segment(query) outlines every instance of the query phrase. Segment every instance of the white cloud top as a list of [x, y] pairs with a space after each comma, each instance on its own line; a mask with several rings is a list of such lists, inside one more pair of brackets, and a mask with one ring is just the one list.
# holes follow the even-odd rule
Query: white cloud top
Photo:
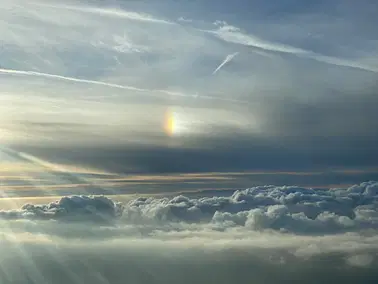
[[[138, 283], [164, 283], [171, 281], [182, 283], [206, 283], [213, 280], [217, 283], [242, 282], [254, 279], [254, 283], [281, 283], [283, 279], [308, 283], [339, 281], [346, 283], [374, 283], [369, 281], [376, 278], [378, 248], [376, 230], [378, 218], [377, 209], [378, 182], [369, 182], [343, 189], [317, 190], [288, 186], [284, 187], [264, 186], [237, 191], [230, 196], [222, 197], [218, 196], [197, 198], [178, 196], [171, 198], [138, 198], [123, 206], [104, 197], [70, 196], [49, 204], [37, 206], [27, 204], [19, 211], [5, 211], [1, 213], [2, 238], [0, 242], [1, 254], [0, 258], [2, 283], [24, 283], [28, 281], [50, 281], [54, 283], [66, 283], [74, 280], [83, 283], [121, 283], [132, 278]], [[97, 223], [91, 221], [109, 221]]]
[[171, 198], [138, 198], [123, 205], [105, 197], [77, 196], [64, 197], [59, 201], [43, 205], [36, 205], [26, 204], [20, 210], [12, 211], [1, 211], [1, 217], [7, 219], [40, 219], [92, 221], [109, 221], [119, 224], [152, 225], [159, 227], [169, 224], [186, 224], [192, 228], [196, 226], [217, 230], [226, 230], [232, 228], [242, 228], [246, 230], [257, 231], [272, 230], [290, 233], [312, 235], [346, 232], [375, 229], [378, 224], [378, 182], [366, 182], [344, 189], [310, 189], [291, 186], [278, 187], [274, 186], [260, 186], [236, 191], [230, 196], [221, 196], [222, 190], [219, 196], [195, 198], [183, 196], [178, 196]]

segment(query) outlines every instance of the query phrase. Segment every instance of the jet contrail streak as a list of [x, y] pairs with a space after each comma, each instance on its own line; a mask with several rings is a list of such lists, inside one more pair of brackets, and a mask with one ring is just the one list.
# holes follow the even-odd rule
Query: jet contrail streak
[[[9, 69], [0, 68], [0, 73], [14, 75], [29, 76], [36, 77], [49, 78], [53, 79], [73, 82], [87, 84], [97, 85], [106, 87], [126, 90], [143, 93], [149, 96], [158, 96], [153, 93], [158, 93], [176, 97], [182, 97], [193, 98], [193, 95], [184, 94], [179, 92], [170, 91], [164, 90], [157, 90], [140, 88], [136, 87], [105, 82], [101, 81], [84, 79], [47, 73], [32, 71]], [[209, 96], [201, 96], [202, 99], [205, 99], [237, 102], [236, 100], [217, 97]]]
[[112, 17], [115, 18], [122, 18], [130, 20], [146, 22], [165, 24], [169, 24], [172, 25], [176, 23], [168, 21], [161, 19], [155, 18], [152, 16], [145, 14], [131, 11], [127, 11], [122, 9], [118, 9], [104, 8], [92, 6], [88, 6], [80, 5], [82, 6], [64, 5], [60, 5], [41, 3], [30, 3], [30, 4], [41, 7], [69, 10], [88, 14], [94, 14]]
[[151, 90], [134, 87], [130, 86], [104, 82], [102, 81], [91, 80], [85, 79], [81, 79], [73, 77], [64, 76], [52, 74], [40, 72], [30, 71], [7, 69], [0, 68], [0, 73], [7, 74], [21, 75], [37, 77], [42, 77], [55, 79], [81, 83], [91, 84], [114, 88], [134, 91], [141, 92], [152, 92], [154, 91], [171, 95], [180, 96], [186, 96], [186, 95], [174, 92], [171, 92], [163, 90]]
[[216, 68], [212, 74], [214, 75], [215, 74], [226, 64], [231, 61], [234, 57], [238, 55], [238, 52], [235, 52], [235, 53], [227, 55], [223, 62]]

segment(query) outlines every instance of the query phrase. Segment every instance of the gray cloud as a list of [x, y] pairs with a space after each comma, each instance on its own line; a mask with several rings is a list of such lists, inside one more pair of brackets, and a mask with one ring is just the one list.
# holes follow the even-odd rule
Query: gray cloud
[[96, 197], [88, 196], [68, 196], [62, 198], [56, 202], [42, 205], [25, 204], [20, 210], [4, 211], [0, 211], [0, 217], [7, 219], [29, 219], [31, 220], [38, 219], [70, 221], [92, 221], [107, 222], [112, 221], [122, 214], [122, 207], [120, 203], [117, 203], [103, 196]]
[[[98, 138], [89, 134], [84, 136], [87, 141], [94, 141], [86, 146], [83, 141], [75, 145], [65, 145], [56, 137], [51, 141], [56, 141], [55, 147], [51, 144], [31, 145], [14, 145], [14, 149], [57, 163], [88, 165], [92, 167], [119, 173], [163, 173], [228, 171], [269, 170], [291, 170], [300, 171], [323, 170], [331, 168], [376, 168], [376, 161], [373, 157], [377, 155], [376, 143], [377, 139], [373, 132], [366, 130], [366, 134], [355, 135], [365, 130], [360, 128], [350, 129], [351, 135], [345, 135], [332, 136], [332, 132], [316, 135], [316, 125], [311, 133], [311, 127], [306, 128], [305, 118], [294, 121], [298, 128], [293, 125], [285, 118], [281, 118], [283, 128], [273, 127], [266, 136], [262, 135], [237, 131], [231, 127], [212, 127], [212, 132], [170, 139], [170, 137], [141, 135], [143, 144], [132, 140], [128, 141], [127, 136], [122, 139], [110, 140], [105, 137]], [[349, 131], [347, 127], [338, 131]], [[288, 133], [284, 132], [286, 122]], [[151, 136], [151, 140], [144, 139]], [[376, 123], [371, 121], [372, 126]], [[120, 141], [125, 143], [120, 145]]]
[[[129, 280], [138, 283], [214, 283], [246, 282], [253, 279], [254, 283], [282, 283], [282, 281], [305, 283], [312, 283], [341, 281], [345, 283], [374, 283], [377, 278], [377, 267], [376, 250], [372, 244], [375, 239], [363, 239], [370, 245], [370, 251], [365, 253], [363, 248], [354, 248], [353, 252], [344, 249], [301, 256], [299, 252], [308, 251], [314, 246], [327, 247], [331, 245], [342, 244], [359, 245], [356, 237], [334, 239], [325, 239], [312, 244], [315, 240], [288, 239], [261, 235], [255, 239], [255, 246], [253, 238], [245, 242], [235, 239], [230, 242], [222, 242], [205, 238], [182, 239], [180, 243], [168, 240], [162, 241], [151, 239], [127, 239], [108, 242], [78, 241], [74, 242], [62, 241], [53, 243], [36, 239], [31, 242], [19, 240], [5, 240], [0, 243], [3, 254], [0, 258], [2, 265], [0, 276], [2, 283], [35, 283], [52, 282], [57, 284], [70, 282], [83, 283], [124, 283]], [[261, 241], [265, 236], [265, 242]]]

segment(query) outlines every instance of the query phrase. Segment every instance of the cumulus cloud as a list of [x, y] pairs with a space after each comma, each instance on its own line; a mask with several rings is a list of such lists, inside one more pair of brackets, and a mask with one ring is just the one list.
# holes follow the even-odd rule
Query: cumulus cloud
[[378, 199], [377, 200], [378, 182], [367, 182], [345, 189], [331, 189], [327, 190], [319, 189], [311, 189], [289, 186], [280, 187], [272, 186], [255, 187], [237, 191], [231, 197], [206, 197], [198, 199], [191, 199], [181, 195], [171, 199], [140, 198], [131, 202], [125, 207], [124, 218], [137, 222], [149, 222], [153, 221], [164, 222], [208, 222], [214, 228], [242, 227], [247, 229], [256, 231], [270, 229], [292, 233], [313, 234], [333, 233], [375, 228], [378, 223], [376, 207]]
[[[2, 250], [0, 276], [2, 283], [41, 283], [42, 279], [55, 283], [123, 283], [130, 280], [139, 283], [207, 283], [211, 281], [216, 283], [245, 282], [253, 279], [254, 283], [280, 283], [284, 281], [310, 283], [342, 281], [346, 283], [373, 283], [378, 276], [377, 271], [378, 240], [376, 232], [378, 182], [366, 182], [346, 188], [336, 188], [325, 190], [318, 190], [293, 186], [264, 186], [235, 191], [231, 196], [193, 197], [178, 196], [171, 198], [137, 198], [123, 205], [104, 197], [76, 196], [64, 197], [53, 203], [42, 205], [25, 205], [21, 210], [1, 212], [0, 225], [2, 229], [0, 244]], [[104, 215], [110, 223], [95, 223], [82, 221], [103, 220]], [[61, 220], [83, 222], [56, 222]]]
[[104, 221], [102, 222], [112, 221], [121, 215], [122, 211], [122, 205], [103, 196], [66, 196], [55, 202], [40, 205], [26, 204], [19, 210], [5, 211], [0, 211], [0, 217], [7, 219], [28, 219], [32, 220], [36, 219], [72, 221]]
[[216, 230], [226, 230], [232, 228], [242, 228], [246, 230], [257, 231], [271, 230], [289, 233], [302, 234], [316, 234], [350, 232], [377, 228], [378, 222], [377, 204], [378, 200], [378, 182], [367, 182], [344, 189], [339, 188], [331, 189], [312, 189], [293, 186], [260, 186], [236, 191], [230, 196], [219, 196], [196, 198], [192, 198], [180, 195], [172, 198], [161, 198], [145, 197], [135, 199], [124, 205], [105, 197], [76, 196], [64, 197], [58, 201], [49, 204], [41, 205], [25, 204], [21, 210], [11, 211], [2, 211], [1, 216], [6, 219], [46, 219], [65, 220], [70, 219], [84, 220], [88, 219], [111, 220], [129, 224], [163, 226], [184, 223], [193, 228], [193, 224]]

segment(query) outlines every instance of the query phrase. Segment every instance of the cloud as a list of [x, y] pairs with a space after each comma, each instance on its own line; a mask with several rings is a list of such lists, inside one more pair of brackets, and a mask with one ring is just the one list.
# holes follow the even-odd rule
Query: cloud
[[[0, 223], [2, 230], [0, 245], [2, 251], [0, 277], [2, 283], [21, 283], [44, 280], [60, 284], [74, 281], [94, 283], [123, 283], [132, 279], [149, 283], [179, 282], [184, 283], [207, 283], [212, 280], [218, 283], [243, 282], [253, 279], [255, 283], [281, 283], [282, 279], [307, 283], [342, 281], [346, 283], [368, 282], [377, 277], [377, 204], [378, 182], [366, 182], [352, 187], [320, 190], [290, 186], [260, 186], [234, 192], [231, 196], [193, 197], [178, 196], [171, 198], [138, 198], [122, 205], [105, 197], [77, 196], [64, 197], [55, 202], [43, 205], [25, 205], [22, 209], [14, 211], [2, 211]], [[95, 223], [104, 220], [108, 222]]]
[[179, 17], [178, 20], [180, 22], [188, 23], [192, 23], [194, 21], [192, 19], [188, 19], [183, 17]]
[[[151, 2], [124, 1], [116, 4], [72, 1], [68, 3], [17, 0], [2, 2], [0, 31], [2, 39], [0, 118], [0, 133], [11, 146], [22, 146], [27, 153], [35, 151], [35, 147], [44, 148], [41, 155], [48, 159], [62, 159], [69, 164], [81, 164], [90, 161], [91, 165], [124, 172], [137, 169], [143, 172], [165, 173], [169, 172], [238, 171], [242, 169], [281, 170], [287, 167], [291, 170], [345, 166], [354, 168], [376, 166], [375, 155], [378, 138], [371, 129], [376, 129], [376, 74], [353, 68], [343, 68], [334, 64], [320, 64], [313, 60], [308, 60], [308, 56], [321, 56], [323, 61], [348, 60], [374, 66], [375, 44], [365, 29], [370, 23], [354, 18], [344, 21], [325, 19], [313, 12], [309, 14], [298, 14], [296, 9], [284, 12], [287, 17], [279, 17], [261, 3], [252, 9], [245, 9], [249, 4], [219, 7], [217, 15], [211, 5], [189, 4], [203, 9], [186, 9], [185, 3], [155, 5]], [[168, 108], [175, 112], [188, 131], [184, 135], [167, 138], [163, 130], [164, 116]], [[215, 67], [225, 59], [225, 55], [235, 53], [239, 56], [232, 61], [232, 68], [225, 68], [215, 76], [211, 75]], [[232, 19], [228, 9], [236, 9], [238, 16]], [[176, 20], [181, 16], [194, 21], [182, 23]], [[347, 29], [352, 26], [358, 36], [358, 41]], [[360, 180], [337, 181], [348, 185]], [[225, 20], [214, 27], [213, 19]], [[249, 10], [254, 16], [243, 14]], [[119, 152], [114, 154], [114, 144]]]
[[285, 187], [265, 186], [257, 187], [235, 192], [231, 197], [216, 197], [196, 199], [191, 199], [183, 196], [179, 196], [172, 199], [163, 199], [143, 198], [130, 202], [125, 208], [124, 217], [128, 220], [144, 223], [153, 221], [162, 222], [170, 221], [177, 222], [206, 222], [221, 229], [240, 226], [247, 229], [255, 231], [270, 229], [292, 233], [313, 234], [318, 234], [351, 231], [374, 228], [378, 225], [376, 207], [378, 187], [377, 182], [368, 182], [345, 189], [315, 190], [296, 187]]
[[156, 18], [150, 15], [143, 13], [139, 13], [135, 12], [125, 11], [121, 9], [107, 8], [103, 8], [90, 6], [86, 6], [82, 5], [83, 6], [65, 5], [53, 5], [37, 3], [36, 5], [41, 7], [45, 7], [64, 10], [71, 10], [80, 12], [85, 13], [91, 13], [103, 16], [106, 16], [114, 18], [120, 18], [137, 21], [146, 22], [158, 23], [163, 24], [174, 24], [171, 22]]
[[123, 206], [105, 197], [78, 196], [64, 197], [59, 201], [40, 206], [27, 204], [19, 211], [1, 211], [2, 218], [27, 219], [49, 219], [64, 220], [68, 218], [75, 220], [87, 219], [114, 220], [120, 219], [127, 224], [148, 225], [187, 224], [205, 224], [209, 228], [216, 230], [226, 230], [230, 228], [241, 228], [254, 231], [275, 230], [289, 233], [314, 235], [328, 233], [334, 233], [375, 229], [378, 224], [378, 215], [376, 205], [378, 201], [378, 182], [366, 182], [343, 189], [311, 189], [292, 186], [262, 186], [236, 191], [230, 196], [219, 196], [196, 198], [192, 198], [180, 195], [172, 198], [150, 198], [144, 197], [133, 200]]
[[217, 21], [214, 23], [218, 26], [218, 30], [203, 30], [206, 32], [214, 35], [227, 42], [238, 44], [267, 51], [291, 54], [304, 58], [312, 59], [321, 62], [334, 65], [359, 69], [376, 73], [378, 73], [378, 66], [371, 66], [355, 61], [319, 54], [315, 52], [292, 46], [269, 41], [247, 33], [243, 31], [239, 28], [221, 21]]
[[213, 34], [222, 39], [228, 42], [259, 48], [269, 51], [273, 51], [286, 53], [299, 54], [305, 54], [309, 52], [302, 49], [271, 42], [261, 39], [252, 35], [249, 35], [241, 31], [240, 28], [230, 25], [225, 22], [216, 21], [215, 23], [218, 27], [218, 29], [214, 31], [205, 31]]
[[[242, 283], [253, 279], [254, 283], [282, 283], [282, 279], [307, 283], [342, 281], [347, 284], [362, 281], [366, 283], [377, 277], [375, 250], [373, 242], [376, 238], [364, 238], [359, 240], [354, 236], [318, 240], [285, 238], [281, 236], [253, 236], [246, 240], [235, 239], [226, 240], [212, 239], [204, 237], [175, 240], [161, 240], [154, 238], [127, 238], [109, 241], [96, 241], [85, 239], [72, 241], [68, 240], [51, 240], [36, 236], [15, 234], [19, 239], [4, 238], [0, 244], [3, 253], [0, 258], [2, 265], [0, 276], [3, 283], [17, 283], [48, 281], [58, 284], [77, 281], [77, 283], [123, 283], [128, 280], [143, 283], [208, 283], [212, 281], [220, 284], [234, 282]], [[328, 248], [332, 245], [358, 245], [360, 240], [370, 247], [368, 254], [372, 260], [367, 266], [355, 266], [349, 264], [348, 259], [358, 258], [363, 249], [355, 247], [353, 251], [342, 249], [326, 250], [313, 255], [302, 256], [295, 251], [311, 251], [312, 247]]]
[[[193, 94], [188, 94], [166, 90], [161, 90], [145, 89], [137, 87], [130, 86], [117, 84], [94, 80], [90, 80], [64, 76], [54, 74], [44, 73], [33, 71], [18, 70], [8, 69], [4, 69], [0, 68], [0, 73], [12, 75], [16, 75], [47, 78], [85, 84], [104, 86], [105, 87], [131, 91], [139, 93], [143, 93], [144, 96], [151, 96], [153, 97], [165, 95], [165, 96], [182, 97], [192, 98], [196, 96]], [[201, 96], [201, 99], [212, 100], [226, 101], [233, 102], [243, 102], [229, 98], [225, 98], [214, 96], [210, 96]], [[235, 53], [228, 56], [222, 64], [212, 73], [214, 74], [225, 64], [238, 54]]]
[[70, 196], [61, 198], [59, 201], [43, 205], [25, 204], [20, 210], [6, 211], [0, 211], [0, 217], [7, 219], [28, 219], [32, 220], [37, 219], [72, 221], [92, 221], [109, 222], [120, 215], [122, 207], [120, 203], [117, 203], [103, 196], [98, 197], [86, 196]]
[[[12, 13], [5, 12], [1, 14], [4, 24], [1, 29], [4, 56], [1, 63], [0, 79], [3, 86], [2, 93], [8, 97], [0, 104], [1, 125], [14, 121], [12, 114], [17, 112], [22, 120], [38, 123], [63, 123], [69, 121], [81, 122], [94, 128], [101, 123], [112, 126], [129, 121], [142, 121], [139, 117], [148, 118], [154, 107], [159, 106], [187, 107], [186, 113], [195, 113], [199, 121], [208, 121], [207, 115], [212, 111], [211, 127], [229, 125], [229, 136], [236, 132], [256, 132], [252, 125], [258, 122], [260, 131], [276, 137], [278, 128], [289, 134], [300, 124], [299, 130], [321, 129], [319, 136], [326, 136], [325, 130], [339, 117], [343, 120], [368, 116], [364, 113], [345, 117], [337, 112], [340, 105], [329, 111], [335, 114], [323, 124], [322, 117], [326, 116], [321, 110], [317, 116], [302, 113], [303, 104], [329, 112], [325, 107], [333, 97], [332, 89], [344, 94], [358, 91], [361, 102], [366, 101], [368, 91], [374, 90], [375, 74], [367, 74], [358, 70], [318, 64], [298, 57], [316, 55], [322, 56], [323, 61], [336, 61], [340, 57], [360, 59], [360, 54], [353, 49], [347, 49], [347, 54], [318, 50], [316, 44], [312, 55], [312, 42], [287, 23], [280, 26], [287, 36], [286, 42], [269, 23], [257, 25], [245, 23], [244, 19], [217, 23], [215, 30], [211, 20], [194, 20], [190, 23], [165, 24], [178, 17], [170, 17], [170, 11], [163, 15], [154, 5], [125, 3], [117, 7], [96, 3], [80, 3], [73, 1], [67, 4], [39, 1], [29, 2], [18, 0], [2, 2], [4, 12], [11, 8]], [[54, 136], [48, 129], [23, 128], [6, 130], [18, 131], [47, 143], [45, 137]], [[225, 60], [224, 55], [239, 53], [232, 67], [225, 69], [213, 76], [214, 66]], [[157, 127], [151, 122], [134, 126], [146, 134]], [[369, 125], [364, 120], [348, 130], [352, 132], [374, 123], [375, 119], [369, 119]], [[360, 112], [361, 108], [354, 110], [355, 98], [347, 98], [348, 112]], [[26, 96], [32, 98], [35, 107], [31, 108], [22, 99]], [[115, 133], [122, 133], [117, 130], [109, 138], [101, 128], [105, 140], [116, 141]], [[199, 19], [198, 15], [188, 11], [184, 19]], [[85, 130], [73, 129], [64, 136], [78, 134]], [[134, 136], [129, 129], [123, 128], [126, 137]], [[259, 53], [246, 52], [246, 45], [254, 49]], [[278, 119], [283, 121], [285, 127], [277, 126]], [[137, 137], [144, 141], [150, 141], [150, 137]], [[250, 33], [244, 31], [237, 26], [245, 26]], [[338, 42], [332, 41], [332, 46], [341, 47]], [[124, 118], [132, 111], [134, 118]], [[220, 13], [219, 18], [227, 18], [227, 14]], [[304, 124], [316, 120], [311, 127]], [[59, 131], [55, 140], [62, 140]], [[186, 9], [182, 8], [175, 11], [179, 14]], [[227, 110], [227, 116], [217, 110]], [[53, 17], [58, 12], [62, 18]], [[290, 106], [284, 103], [290, 99]], [[203, 131], [209, 136], [211, 131]], [[206, 110], [199, 114], [198, 109]], [[98, 139], [91, 139], [95, 144]]]
[[234, 53], [227, 55], [223, 62], [214, 70], [212, 74], [214, 75], [215, 74], [226, 64], [231, 61], [234, 57], [238, 55], [238, 52], [237, 52], [235, 53]]
[[114, 88], [146, 93], [145, 95], [149, 96], [154, 95], [151, 93], [158, 92], [156, 93], [162, 92], [162, 93], [174, 96], [186, 96], [188, 95], [178, 93], [161, 90], [153, 90], [143, 89], [135, 87], [116, 84], [99, 81], [89, 80], [77, 78], [58, 75], [31, 71], [15, 70], [9, 69], [0, 69], [0, 73], [8, 74], [13, 75], [19, 75], [32, 76], [49, 78], [74, 82], [81, 83], [97, 85], [106, 86], [104, 87]]
[[[377, 151], [375, 147], [377, 137], [368, 129], [373, 129], [377, 121], [369, 119], [369, 114], [374, 115], [372, 105], [362, 118], [356, 110], [355, 115], [347, 115], [347, 109], [340, 117], [330, 111], [316, 113], [317, 107], [310, 112], [306, 112], [304, 108], [298, 112], [294, 108], [290, 110], [290, 104], [286, 109], [273, 107], [263, 116], [258, 116], [260, 127], [264, 131], [255, 133], [252, 127], [247, 134], [244, 128], [237, 129], [232, 125], [223, 127], [210, 124], [202, 124], [198, 135], [179, 136], [169, 140], [166, 136], [150, 135], [135, 136], [142, 139], [144, 144], [125, 135], [113, 140], [108, 139], [112, 136], [109, 128], [109, 136], [94, 135], [89, 131], [81, 133], [83, 137], [79, 140], [76, 136], [71, 138], [81, 142], [74, 145], [70, 144], [65, 140], [62, 132], [52, 136], [54, 143], [39, 145], [15, 146], [19, 151], [28, 153], [55, 163], [87, 165], [96, 168], [120, 173], [135, 172], [167, 174], [165, 173], [225, 171], [266, 170], [291, 170], [300, 171], [323, 170], [331, 168], [359, 168], [376, 167], [376, 160], [372, 158]], [[90, 148], [83, 142], [92, 141]], [[281, 128], [275, 124], [278, 120], [281, 124]], [[157, 123], [155, 131], [160, 129]], [[300, 120], [296, 119], [303, 113]], [[64, 138], [59, 140], [59, 134]], [[346, 120], [350, 123], [345, 125]], [[340, 106], [345, 107], [347, 103]], [[214, 121], [209, 117], [210, 122]], [[146, 137], [151, 138], [146, 141]], [[346, 182], [341, 180], [337, 182]]]
[[[1, 60], [0, 129], [10, 138], [13, 130], [36, 140], [6, 139], [11, 145], [39, 159], [76, 165], [89, 164], [123, 173], [149, 173], [221, 171], [253, 169], [310, 170], [338, 167], [364, 168], [376, 164], [376, 97], [376, 72], [375, 60], [376, 52], [374, 17], [363, 16], [359, 11], [374, 11], [366, 4], [341, 1], [331, 5], [321, 0], [315, 5], [302, 5], [297, 1], [273, 6], [265, 1], [237, 0], [236, 4], [194, 1], [119, 1], [111, 8], [108, 1], [71, 1], [67, 4], [50, 1], [3, 0], [0, 5], [2, 56]], [[257, 186], [233, 192], [224, 189], [226, 181], [211, 185], [212, 191], [188, 193], [174, 197], [173, 192], [187, 189], [186, 184], [163, 186], [170, 198], [138, 198], [121, 204], [114, 198], [86, 195], [99, 192], [95, 182], [83, 196], [78, 189], [59, 192], [68, 195], [50, 203], [47, 196], [41, 205], [27, 204], [20, 209], [0, 212], [0, 283], [180, 283], [377, 283], [377, 182], [368, 182], [340, 189], [312, 189], [295, 186]], [[202, 122], [199, 136], [197, 125], [188, 125], [194, 130], [184, 138], [167, 139], [158, 135], [167, 106], [177, 111], [185, 124], [194, 116]], [[44, 167], [51, 183], [80, 184], [78, 172], [54, 174]], [[224, 60], [224, 55], [240, 52], [232, 67], [211, 76], [215, 66]], [[335, 179], [328, 176], [317, 179], [349, 184], [353, 179], [343, 176]], [[156, 185], [138, 185], [134, 190], [145, 193], [156, 191]], [[245, 180], [243, 185], [273, 183], [271, 177], [263, 180]], [[221, 21], [215, 29], [211, 19], [224, 19], [231, 25]], [[182, 14], [188, 19], [206, 20], [176, 21]], [[294, 184], [284, 179], [277, 184]], [[8, 159], [2, 150], [0, 159]], [[44, 194], [55, 193], [49, 187]], [[314, 14], [314, 6], [322, 16]], [[125, 185], [123, 193], [131, 188]]]

